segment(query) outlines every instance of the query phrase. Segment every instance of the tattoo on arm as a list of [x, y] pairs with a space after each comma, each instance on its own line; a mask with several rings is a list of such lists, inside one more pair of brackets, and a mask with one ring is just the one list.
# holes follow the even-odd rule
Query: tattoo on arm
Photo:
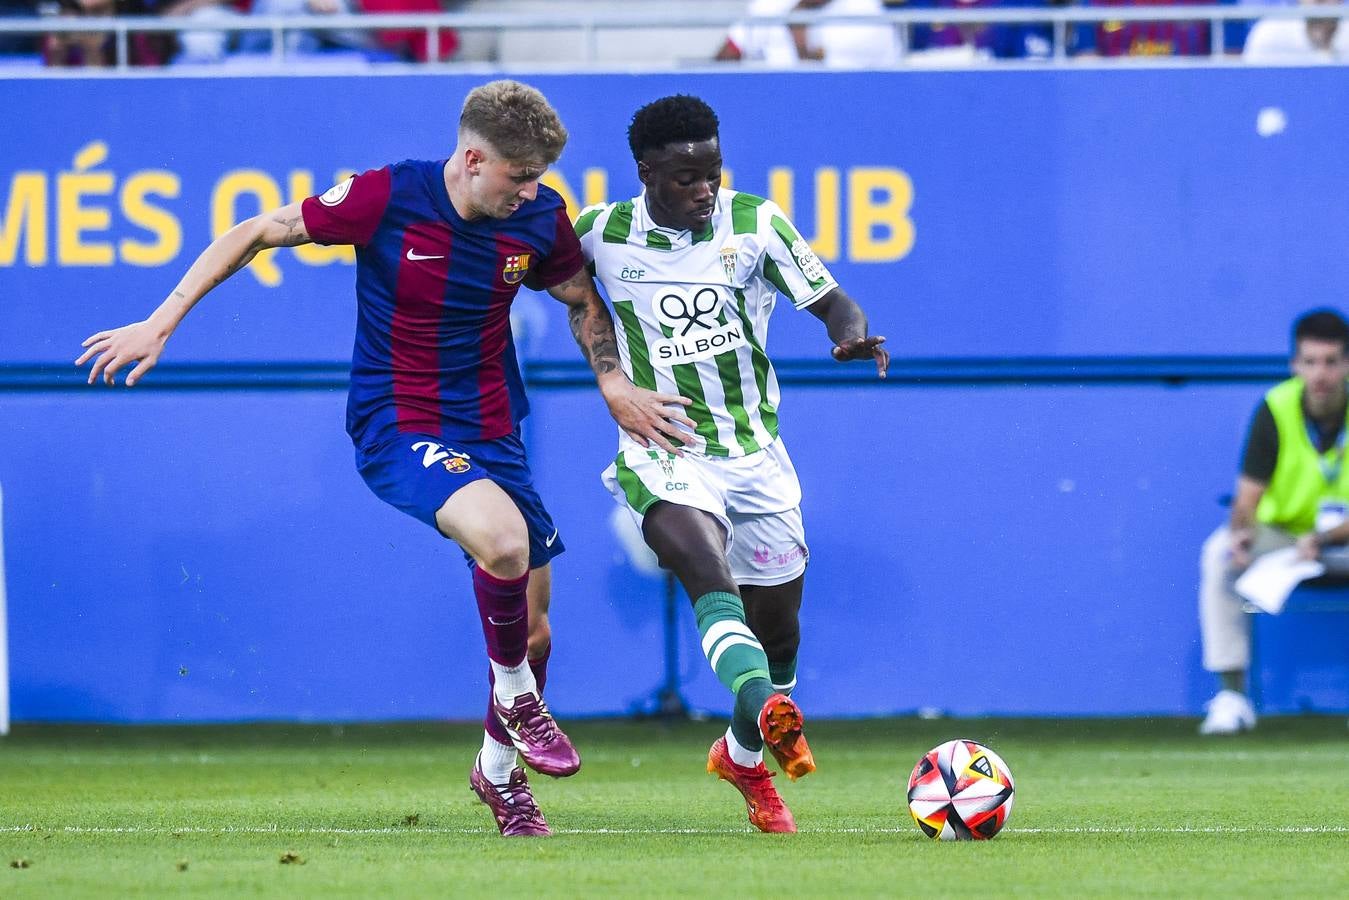
[[286, 234], [277, 242], [277, 246], [296, 246], [308, 242], [308, 236], [303, 227], [303, 215], [288, 217], [278, 214], [273, 218], [273, 222], [286, 227]]
[[248, 265], [259, 252], [278, 247], [293, 247], [308, 243], [311, 239], [305, 227], [302, 214], [287, 215], [283, 212], [278, 212], [271, 218], [271, 223], [282, 226], [286, 229], [280, 236], [276, 236], [274, 230], [271, 237], [260, 235], [255, 238], [245, 251], [242, 257], [229, 264], [223, 273], [212, 280], [210, 288], [218, 286], [238, 271]]
[[616, 370], [619, 366], [617, 343], [611, 319], [596, 297], [596, 303], [577, 304], [570, 307], [569, 322], [573, 336], [596, 375], [603, 375]]
[[597, 376], [608, 374], [619, 368], [617, 342], [610, 313], [596, 290], [588, 270], [582, 269], [571, 278], [549, 289], [551, 294], [569, 307], [568, 319], [573, 336]]

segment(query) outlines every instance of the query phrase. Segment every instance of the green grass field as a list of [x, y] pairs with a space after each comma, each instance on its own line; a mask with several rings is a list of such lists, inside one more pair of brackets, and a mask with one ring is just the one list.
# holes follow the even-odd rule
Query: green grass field
[[[1199, 739], [1192, 720], [889, 720], [810, 723], [819, 772], [781, 788], [802, 829], [796, 836], [752, 833], [737, 794], [702, 771], [705, 749], [721, 728], [715, 723], [582, 722], [568, 728], [586, 760], [582, 772], [567, 781], [534, 777], [536, 792], [557, 837], [504, 841], [465, 783], [480, 732], [460, 725], [119, 728], [18, 726], [0, 747], [0, 897], [101, 897], [156, 893], [209, 896], [364, 897], [477, 896], [826, 896], [939, 895], [1102, 896], [1140, 894], [1183, 896], [1349, 896], [1349, 731], [1343, 717], [1264, 720], [1258, 733], [1233, 739]], [[1017, 780], [1017, 804], [1008, 828], [992, 842], [944, 845], [923, 839], [903, 807], [906, 776], [921, 752], [952, 736], [983, 740], [1005, 757]]]

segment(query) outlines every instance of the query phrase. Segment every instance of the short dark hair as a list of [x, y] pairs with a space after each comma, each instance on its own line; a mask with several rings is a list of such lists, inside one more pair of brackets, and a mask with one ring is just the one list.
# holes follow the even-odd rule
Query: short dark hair
[[628, 130], [628, 140], [635, 161], [640, 161], [647, 151], [659, 149], [672, 143], [700, 142], [719, 137], [719, 123], [716, 115], [709, 105], [699, 98], [687, 95], [673, 95], [656, 100], [640, 108], [634, 115]]
[[1305, 313], [1295, 320], [1292, 331], [1292, 350], [1296, 355], [1299, 342], [1305, 339], [1338, 342], [1345, 350], [1349, 352], [1349, 322], [1336, 310], [1329, 308], [1320, 308]]

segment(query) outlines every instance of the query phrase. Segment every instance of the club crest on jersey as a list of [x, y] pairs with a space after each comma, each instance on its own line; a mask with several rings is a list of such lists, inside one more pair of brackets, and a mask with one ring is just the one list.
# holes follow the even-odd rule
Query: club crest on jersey
[[504, 282], [511, 285], [519, 284], [526, 276], [530, 268], [531, 254], [524, 253], [507, 256], [502, 272]]
[[720, 254], [721, 263], [728, 282], [735, 284], [736, 261], [738, 252], [737, 248], [728, 246], [721, 249]]

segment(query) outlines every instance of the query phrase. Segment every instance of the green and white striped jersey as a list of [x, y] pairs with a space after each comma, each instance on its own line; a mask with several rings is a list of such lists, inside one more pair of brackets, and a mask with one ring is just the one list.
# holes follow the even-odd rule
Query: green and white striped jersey
[[696, 437], [686, 451], [720, 457], [736, 457], [760, 451], [778, 438], [779, 384], [765, 351], [770, 316], [781, 292], [799, 309], [805, 308], [837, 285], [833, 278], [777, 204], [757, 196], [722, 188], [708, 226], [699, 234], [659, 227], [647, 212], [645, 193], [630, 201], [592, 206], [582, 211], [575, 224], [588, 264], [612, 303], [622, 367], [636, 385], [692, 399], [687, 415], [697, 424]]

